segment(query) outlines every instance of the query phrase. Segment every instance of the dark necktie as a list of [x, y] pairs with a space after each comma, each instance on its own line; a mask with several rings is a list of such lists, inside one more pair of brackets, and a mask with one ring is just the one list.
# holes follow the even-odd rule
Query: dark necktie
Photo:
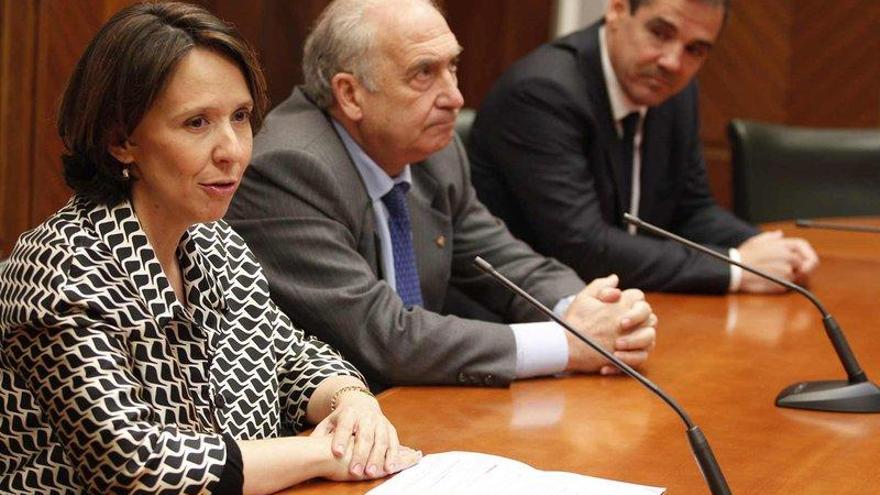
[[423, 305], [415, 254], [413, 248], [410, 221], [406, 200], [406, 194], [409, 188], [409, 184], [402, 182], [397, 184], [381, 199], [389, 211], [389, 231], [391, 239], [394, 262], [396, 289], [406, 308], [416, 305]]
[[634, 140], [640, 116], [639, 112], [632, 112], [625, 117], [621, 121], [623, 131], [622, 142], [624, 160], [622, 164], [624, 168], [623, 172], [624, 182], [623, 189], [620, 193], [623, 195], [624, 203], [629, 208], [632, 194], [634, 147]]

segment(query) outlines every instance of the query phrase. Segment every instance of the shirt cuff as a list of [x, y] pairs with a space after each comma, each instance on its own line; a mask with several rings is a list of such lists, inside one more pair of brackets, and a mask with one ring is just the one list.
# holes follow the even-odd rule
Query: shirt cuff
[[570, 296], [560, 299], [554, 307], [553, 312], [557, 317], [562, 318], [576, 296], [577, 295], [570, 295]]
[[[728, 291], [732, 293], [739, 291], [742, 279], [742, 268], [735, 265], [730, 265], [730, 281]], [[740, 252], [735, 248], [729, 248], [729, 257], [735, 261], [741, 262], [742, 258]]]
[[509, 325], [515, 336], [517, 358], [516, 363], [516, 378], [520, 379], [559, 373], [565, 370], [568, 360], [568, 344], [564, 329], [554, 322], [538, 322], [534, 323], [522, 323]]

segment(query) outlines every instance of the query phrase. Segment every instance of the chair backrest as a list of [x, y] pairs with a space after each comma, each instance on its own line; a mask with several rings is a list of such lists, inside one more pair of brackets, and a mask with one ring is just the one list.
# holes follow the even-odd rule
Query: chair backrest
[[762, 222], [798, 218], [868, 215], [880, 214], [880, 129], [825, 129], [783, 126], [743, 120], [732, 120], [727, 129], [732, 148], [734, 208], [737, 215], [751, 222]]
[[464, 107], [459, 110], [455, 125], [455, 131], [459, 136], [463, 144], [467, 144], [472, 126], [476, 117], [476, 110], [471, 108]]

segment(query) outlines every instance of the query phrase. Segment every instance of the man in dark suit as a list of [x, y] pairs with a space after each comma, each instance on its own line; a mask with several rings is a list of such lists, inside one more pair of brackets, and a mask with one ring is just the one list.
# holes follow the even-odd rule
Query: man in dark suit
[[699, 135], [697, 86], [693, 79], [720, 33], [728, 7], [726, 0], [609, 0], [604, 21], [545, 45], [512, 66], [497, 83], [480, 108], [468, 145], [477, 195], [493, 213], [504, 219], [512, 232], [542, 253], [560, 259], [587, 279], [609, 270], [619, 274], [622, 286], [636, 286], [646, 290], [719, 293], [724, 291], [773, 292], [782, 288], [670, 241], [639, 234], [623, 225], [622, 214], [628, 212], [791, 281], [803, 282], [819, 261], [813, 249], [803, 239], [785, 238], [778, 232], [761, 233], [717, 205], [709, 191]]
[[[478, 202], [470, 182], [465, 151], [452, 130], [463, 101], [456, 80], [456, 60], [461, 49], [438, 10], [427, 0], [336, 0], [325, 10], [306, 42], [304, 60], [305, 84], [267, 116], [262, 132], [255, 140], [253, 160], [226, 218], [246, 240], [264, 266], [274, 301], [300, 326], [342, 351], [364, 374], [375, 389], [407, 384], [462, 384], [502, 386], [517, 378], [571, 371], [612, 373], [605, 360], [546, 319], [471, 264], [477, 254], [633, 366], [643, 364], [654, 344], [656, 318], [639, 290], [616, 290], [617, 278], [612, 275], [586, 286], [568, 267], [538, 254], [516, 239]], [[510, 322], [535, 322], [515, 326], [440, 314], [449, 288], [453, 286]]]

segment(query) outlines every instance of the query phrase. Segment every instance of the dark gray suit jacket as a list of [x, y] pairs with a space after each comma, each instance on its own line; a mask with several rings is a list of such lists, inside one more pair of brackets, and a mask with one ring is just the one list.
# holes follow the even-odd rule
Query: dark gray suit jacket
[[364, 184], [327, 115], [297, 90], [268, 115], [262, 132], [256, 137], [254, 157], [226, 218], [245, 239], [263, 265], [274, 301], [301, 327], [339, 350], [364, 373], [373, 388], [411, 384], [455, 384], [506, 385], [515, 377], [515, 340], [508, 326], [438, 314], [451, 284], [511, 322], [533, 321], [544, 318], [472, 265], [473, 256], [479, 255], [549, 305], [580, 290], [584, 284], [570, 269], [531, 250], [527, 245], [513, 238], [477, 199], [470, 183], [465, 153], [458, 139], [411, 169], [413, 184], [408, 196], [414, 243], [425, 306], [406, 310], [396, 292], [383, 281], [373, 208]]
[[[725, 264], [675, 243], [643, 235], [630, 236], [623, 225], [622, 214], [629, 209], [625, 171], [622, 146], [615, 129], [601, 63], [598, 35], [599, 23], [545, 45], [512, 66], [496, 84], [481, 106], [469, 139], [468, 150], [473, 169], [473, 182], [480, 198], [492, 212], [507, 222], [512, 232], [540, 252], [564, 261], [587, 280], [613, 272], [620, 274], [622, 286], [654, 290], [697, 292], [725, 292], [729, 283], [729, 269]], [[718, 206], [709, 191], [699, 135], [697, 86], [693, 84], [646, 114], [643, 133], [640, 217], [720, 251], [736, 246], [759, 231]]]

